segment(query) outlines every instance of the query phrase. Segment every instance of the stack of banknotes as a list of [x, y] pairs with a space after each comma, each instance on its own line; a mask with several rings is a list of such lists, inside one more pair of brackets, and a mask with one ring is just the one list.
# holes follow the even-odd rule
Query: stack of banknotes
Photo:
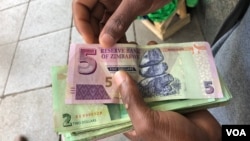
[[210, 46], [207, 42], [189, 42], [187, 43], [169, 43], [144, 46], [140, 46], [132, 44], [118, 44], [111, 48], [103, 48], [98, 44], [72, 44], [69, 53], [68, 66], [56, 66], [52, 68], [53, 112], [54, 110], [54, 127], [56, 132], [62, 135], [65, 141], [73, 141], [96, 140], [131, 130], [133, 128], [132, 124], [120, 97], [118, 86], [114, 83], [113, 76], [116, 71], [123, 70], [129, 73], [136, 82], [145, 102], [153, 109], [164, 111], [171, 110], [182, 113], [188, 112], [201, 109], [219, 106], [226, 104], [232, 97], [230, 93], [217, 72]]

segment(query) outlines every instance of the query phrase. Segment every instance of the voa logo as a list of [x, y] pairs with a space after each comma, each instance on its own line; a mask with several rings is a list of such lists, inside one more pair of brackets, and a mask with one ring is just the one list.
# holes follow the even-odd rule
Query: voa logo
[[227, 135], [229, 136], [233, 135], [231, 136], [246, 136], [246, 133], [244, 129], [239, 129], [241, 130], [237, 129], [226, 129]]

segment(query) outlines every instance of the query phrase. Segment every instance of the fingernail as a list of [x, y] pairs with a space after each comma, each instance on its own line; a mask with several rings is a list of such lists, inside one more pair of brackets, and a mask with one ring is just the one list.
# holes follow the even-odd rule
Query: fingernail
[[128, 104], [125, 104], [125, 107], [128, 111]]
[[131, 132], [133, 136], [136, 136], [137, 135], [135, 130], [134, 130]]
[[115, 42], [114, 38], [110, 35], [106, 33], [104, 34], [100, 37], [100, 43], [102, 46], [102, 47], [106, 48], [114, 46]]
[[150, 41], [146, 44], [149, 45], [154, 45], [158, 43], [155, 41]]
[[124, 72], [122, 71], [117, 71], [114, 75], [115, 83], [116, 81], [117, 86], [119, 86], [125, 81], [126, 77]]

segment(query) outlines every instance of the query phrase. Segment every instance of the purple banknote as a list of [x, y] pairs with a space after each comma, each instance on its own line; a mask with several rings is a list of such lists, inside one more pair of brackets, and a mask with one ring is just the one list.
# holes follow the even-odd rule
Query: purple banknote
[[209, 44], [206, 42], [190, 42], [186, 43], [161, 44], [146, 46], [140, 46], [132, 44], [118, 44], [111, 48], [103, 48], [98, 44], [72, 44], [70, 48], [68, 70], [66, 98], [65, 102], [69, 104], [88, 103], [121, 103], [120, 95], [118, 91], [118, 86], [114, 83], [113, 76], [116, 71], [123, 70], [127, 71], [137, 83], [138, 87], [146, 102], [173, 99], [190, 99], [213, 98], [219, 98], [223, 97], [216, 68]]

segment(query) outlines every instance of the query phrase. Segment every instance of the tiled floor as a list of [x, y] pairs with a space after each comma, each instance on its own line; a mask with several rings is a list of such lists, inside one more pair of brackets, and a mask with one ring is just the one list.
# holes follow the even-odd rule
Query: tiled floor
[[[30, 141], [57, 141], [58, 137], [53, 129], [52, 100], [51, 81], [50, 70], [52, 66], [61, 65], [66, 65], [70, 43], [84, 43], [84, 42], [73, 25], [72, 18], [71, 0], [11, 0], [0, 0], [0, 7], [0, 82], [0, 141], [13, 141], [14, 137], [19, 134], [23, 134], [27, 136]], [[175, 42], [198, 41], [204, 40], [195, 14], [193, 13], [191, 22], [182, 29], [165, 41], [159, 39], [139, 21], [137, 20], [132, 24], [127, 32], [128, 40], [135, 41], [139, 44], [145, 44], [150, 40], [155, 40], [160, 43], [165, 42]], [[109, 141], [127, 140], [123, 135], [117, 135], [103, 140]]]

